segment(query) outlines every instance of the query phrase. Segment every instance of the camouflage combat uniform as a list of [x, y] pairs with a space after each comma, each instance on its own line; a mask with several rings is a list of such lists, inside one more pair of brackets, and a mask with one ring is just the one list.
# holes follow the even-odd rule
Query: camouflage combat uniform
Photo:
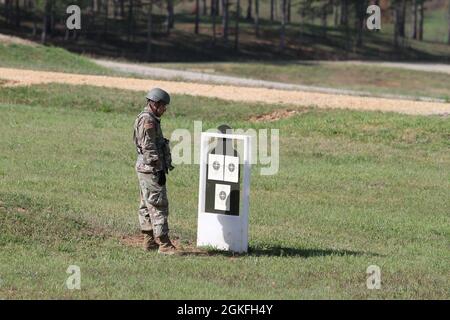
[[134, 140], [138, 155], [136, 164], [136, 168], [140, 189], [140, 195], [139, 220], [141, 231], [153, 231], [155, 238], [167, 235], [169, 231], [168, 225], [169, 205], [165, 182], [165, 178], [171, 159], [168, 159], [171, 153], [167, 153], [168, 144], [168, 140], [163, 137], [160, 124], [160, 118], [153, 114], [148, 106], [138, 115], [134, 125]]

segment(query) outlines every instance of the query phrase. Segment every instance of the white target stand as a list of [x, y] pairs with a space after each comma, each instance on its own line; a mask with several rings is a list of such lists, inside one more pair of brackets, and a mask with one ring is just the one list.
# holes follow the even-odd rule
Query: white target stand
[[[220, 250], [225, 250], [240, 253], [248, 252], [248, 226], [251, 159], [251, 136], [243, 135], [205, 132], [201, 133], [199, 193], [197, 247], [210, 247]], [[219, 152], [223, 149], [216, 144], [216, 149], [212, 149], [214, 141], [222, 141], [227, 144], [243, 143], [243, 154], [239, 154], [233, 149], [231, 155], [228, 151], [224, 153]]]

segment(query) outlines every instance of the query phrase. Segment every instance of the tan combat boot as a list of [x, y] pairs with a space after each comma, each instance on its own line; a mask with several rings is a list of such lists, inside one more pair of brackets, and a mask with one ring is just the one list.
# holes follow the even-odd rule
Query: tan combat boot
[[151, 231], [142, 231], [143, 235], [144, 233], [143, 246], [144, 250], [151, 251], [149, 250], [154, 250], [158, 249], [158, 245], [155, 240], [153, 233], [153, 230], [149, 230]]
[[167, 234], [162, 236], [158, 238], [160, 244], [159, 247], [158, 253], [167, 255], [171, 255], [175, 254], [179, 252], [177, 249], [170, 240]]

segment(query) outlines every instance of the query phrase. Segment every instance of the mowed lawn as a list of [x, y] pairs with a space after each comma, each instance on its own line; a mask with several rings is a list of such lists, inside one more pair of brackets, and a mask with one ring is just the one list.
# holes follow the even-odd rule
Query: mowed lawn
[[[132, 142], [132, 124], [143, 105], [144, 93], [80, 86], [44, 85], [25, 88], [0, 88], [0, 299], [44, 298], [219, 299], [291, 299], [332, 298], [343, 299], [392, 298], [449, 299], [450, 277], [450, 118], [437, 116], [429, 117], [409, 116], [387, 113], [299, 108], [295, 116], [273, 122], [249, 122], [252, 116], [271, 112], [280, 107], [275, 105], [246, 104], [176, 95], [163, 122], [163, 129], [168, 138], [177, 127], [193, 130], [195, 120], [202, 120], [204, 130], [226, 123], [236, 128], [280, 129], [280, 169], [278, 175], [264, 176], [259, 175], [260, 164], [253, 167], [250, 206], [250, 252], [244, 256], [214, 253], [208, 255], [162, 256], [127, 244], [139, 234], [137, 219], [138, 187], [134, 170], [135, 152]], [[171, 234], [179, 237], [185, 246], [195, 243], [198, 191], [198, 165], [178, 165], [168, 177]], [[368, 290], [366, 270], [371, 264], [381, 267], [381, 290]], [[67, 269], [72, 264], [81, 268], [81, 290], [66, 289]]]

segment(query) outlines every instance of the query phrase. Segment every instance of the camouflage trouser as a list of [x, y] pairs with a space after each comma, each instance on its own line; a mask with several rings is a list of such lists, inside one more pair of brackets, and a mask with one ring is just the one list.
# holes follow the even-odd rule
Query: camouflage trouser
[[153, 230], [155, 238], [168, 234], [169, 230], [168, 225], [168, 218], [169, 210], [166, 185], [162, 186], [158, 184], [158, 176], [155, 174], [150, 174], [137, 172], [140, 188], [140, 196], [139, 219], [140, 226], [142, 231], [148, 231]]

